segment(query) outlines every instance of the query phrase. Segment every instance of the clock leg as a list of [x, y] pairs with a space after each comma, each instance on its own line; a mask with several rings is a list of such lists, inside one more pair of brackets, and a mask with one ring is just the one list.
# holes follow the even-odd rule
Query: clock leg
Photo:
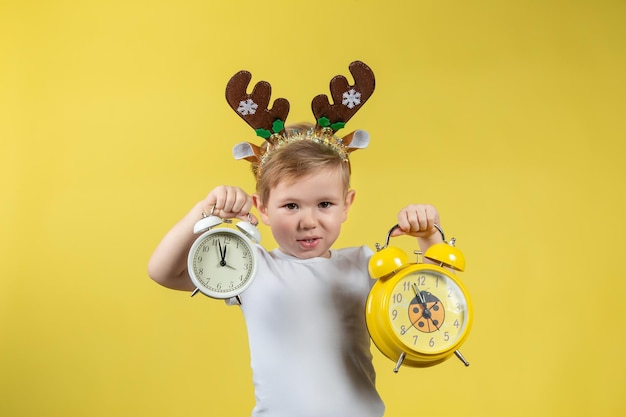
[[406, 356], [406, 352], [402, 352], [399, 358], [393, 371], [395, 372], [393, 373], [397, 373], [404, 360]]
[[463, 356], [460, 352], [459, 350], [455, 350], [454, 353], [457, 357], [460, 361], [461, 360], [466, 367], [470, 365]]

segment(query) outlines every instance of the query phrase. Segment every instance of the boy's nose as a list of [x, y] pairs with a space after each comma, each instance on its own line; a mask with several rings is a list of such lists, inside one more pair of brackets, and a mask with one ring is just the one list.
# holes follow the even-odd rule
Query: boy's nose
[[317, 224], [317, 221], [314, 213], [310, 210], [307, 210], [302, 212], [302, 216], [300, 220], [300, 227], [304, 229], [308, 229], [315, 228]]

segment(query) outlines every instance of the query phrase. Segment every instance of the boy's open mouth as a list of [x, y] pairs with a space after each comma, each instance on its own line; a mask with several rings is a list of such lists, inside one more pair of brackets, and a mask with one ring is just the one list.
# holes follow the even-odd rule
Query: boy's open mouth
[[311, 238], [299, 239], [298, 241], [301, 246], [306, 248], [310, 248], [316, 246], [320, 239], [319, 237], [313, 237]]

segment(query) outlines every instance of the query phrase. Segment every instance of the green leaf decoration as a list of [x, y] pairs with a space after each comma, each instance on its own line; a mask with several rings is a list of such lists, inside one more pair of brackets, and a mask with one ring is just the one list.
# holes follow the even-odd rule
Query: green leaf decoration
[[271, 136], [271, 132], [268, 130], [258, 128], [260, 129], [255, 129], [257, 136], [267, 139]]
[[319, 126], [323, 127], [327, 127], [330, 126], [330, 121], [329, 119], [325, 117], [320, 117], [317, 122]]
[[337, 122], [330, 125], [330, 126], [333, 131], [336, 131], [343, 128], [345, 126], [345, 122]]
[[284, 128], [284, 123], [282, 120], [278, 119], [277, 119], [273, 122], [272, 127], [272, 129], [274, 133], [278, 133], [282, 131]]

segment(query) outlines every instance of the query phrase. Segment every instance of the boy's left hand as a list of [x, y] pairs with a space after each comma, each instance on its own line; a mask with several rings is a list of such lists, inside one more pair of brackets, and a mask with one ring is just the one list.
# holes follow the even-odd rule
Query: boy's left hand
[[434, 225], [440, 225], [440, 220], [438, 211], [434, 206], [427, 204], [413, 204], [402, 209], [397, 215], [399, 227], [390, 236], [398, 236], [404, 234], [410, 235], [422, 239], [430, 239], [440, 234]]

